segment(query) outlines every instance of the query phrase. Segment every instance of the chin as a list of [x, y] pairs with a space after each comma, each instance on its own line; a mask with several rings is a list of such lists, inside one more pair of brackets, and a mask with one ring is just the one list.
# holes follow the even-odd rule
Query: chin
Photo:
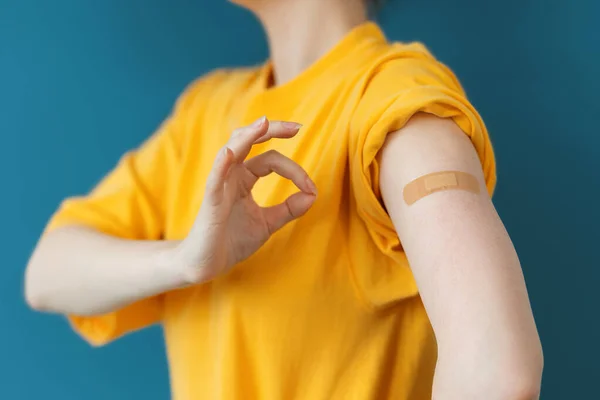
[[249, 8], [257, 3], [262, 2], [259, 0], [227, 0], [228, 2], [241, 6]]
[[274, 1], [275, 0], [226, 0], [229, 2], [240, 6], [246, 8], [253, 10], [267, 3]]

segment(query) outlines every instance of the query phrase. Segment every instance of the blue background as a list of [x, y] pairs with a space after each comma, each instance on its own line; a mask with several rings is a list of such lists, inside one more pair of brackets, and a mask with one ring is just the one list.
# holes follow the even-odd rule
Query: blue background
[[[22, 277], [26, 261], [49, 215], [65, 196], [87, 191], [117, 160], [124, 151], [139, 144], [159, 124], [184, 86], [193, 78], [215, 67], [257, 63], [266, 57], [267, 50], [260, 27], [248, 13], [221, 0], [109, 0], [90, 2], [71, 0], [0, 0], [0, 207], [3, 226], [0, 230], [0, 397], [18, 399], [165, 399], [169, 396], [167, 368], [160, 328], [153, 328], [131, 336], [100, 350], [93, 350], [74, 336], [61, 318], [31, 313], [22, 300]], [[499, 161], [499, 184], [495, 202], [520, 254], [544, 347], [546, 364], [542, 399], [589, 399], [597, 390], [600, 329], [597, 314], [600, 273], [598, 259], [600, 174], [599, 170], [600, 60], [600, 2], [593, 0], [478, 0], [392, 0], [379, 15], [388, 36], [396, 40], [423, 40], [439, 58], [454, 69], [489, 126]]]

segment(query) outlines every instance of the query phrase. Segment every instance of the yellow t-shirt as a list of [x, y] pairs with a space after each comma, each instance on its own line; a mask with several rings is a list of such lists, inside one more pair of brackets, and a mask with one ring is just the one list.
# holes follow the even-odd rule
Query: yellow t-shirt
[[[274, 120], [296, 121], [304, 125], [300, 134], [289, 140], [274, 140], [255, 146], [250, 157], [273, 148], [303, 165], [320, 190], [316, 203], [305, 216], [278, 231], [260, 250], [229, 273], [205, 284], [146, 299], [116, 312], [93, 318], [70, 316], [74, 326], [91, 344], [100, 345], [155, 322], [164, 326], [174, 400], [203, 399], [411, 399], [429, 399], [436, 356], [436, 341], [399, 240], [381, 201], [376, 156], [388, 133], [402, 127], [415, 112], [426, 112], [454, 120], [471, 139], [480, 157], [490, 194], [495, 184], [495, 161], [486, 129], [452, 72], [435, 60], [421, 44], [389, 44], [377, 25], [368, 22], [354, 29], [333, 49], [291, 82], [269, 89], [270, 67], [216, 71], [192, 84], [181, 97], [171, 115], [158, 132], [138, 150], [128, 154], [89, 196], [67, 200], [51, 221], [49, 229], [79, 223], [125, 239], [183, 239], [191, 227], [203, 197], [204, 184], [218, 149], [224, 145], [233, 129], [249, 124], [262, 115]], [[253, 193], [259, 205], [275, 205], [297, 190], [291, 182], [273, 175], [259, 181]]]

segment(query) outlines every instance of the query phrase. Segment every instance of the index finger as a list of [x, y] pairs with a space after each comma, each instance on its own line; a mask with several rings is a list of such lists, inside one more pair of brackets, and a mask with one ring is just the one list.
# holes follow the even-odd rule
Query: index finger
[[242, 162], [248, 155], [253, 145], [267, 141], [273, 138], [291, 138], [297, 134], [301, 125], [293, 122], [275, 121], [272, 122], [264, 117], [262, 117], [250, 126], [235, 130], [230, 139], [227, 145], [234, 154], [236, 162]]
[[314, 183], [309, 177], [305, 170], [298, 164], [291, 159], [274, 150], [271, 150], [245, 161], [245, 165], [252, 174], [256, 177], [254, 183], [261, 177], [265, 177], [271, 173], [276, 173], [282, 177], [290, 180], [300, 189], [306, 193], [317, 194], [317, 189]]
[[301, 124], [295, 122], [283, 121], [269, 121], [269, 128], [266, 133], [254, 142], [254, 144], [257, 144], [265, 142], [273, 138], [278, 138], [285, 139], [294, 137], [299, 131], [302, 126]]

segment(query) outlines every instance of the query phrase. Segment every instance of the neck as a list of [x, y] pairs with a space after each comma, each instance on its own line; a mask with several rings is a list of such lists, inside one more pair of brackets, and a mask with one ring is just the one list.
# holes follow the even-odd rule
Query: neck
[[273, 68], [273, 85], [280, 85], [291, 80], [329, 51], [351, 30], [367, 20], [367, 11], [363, 0], [274, 0], [262, 2], [262, 7], [257, 7], [255, 12], [265, 28], [268, 38]]

